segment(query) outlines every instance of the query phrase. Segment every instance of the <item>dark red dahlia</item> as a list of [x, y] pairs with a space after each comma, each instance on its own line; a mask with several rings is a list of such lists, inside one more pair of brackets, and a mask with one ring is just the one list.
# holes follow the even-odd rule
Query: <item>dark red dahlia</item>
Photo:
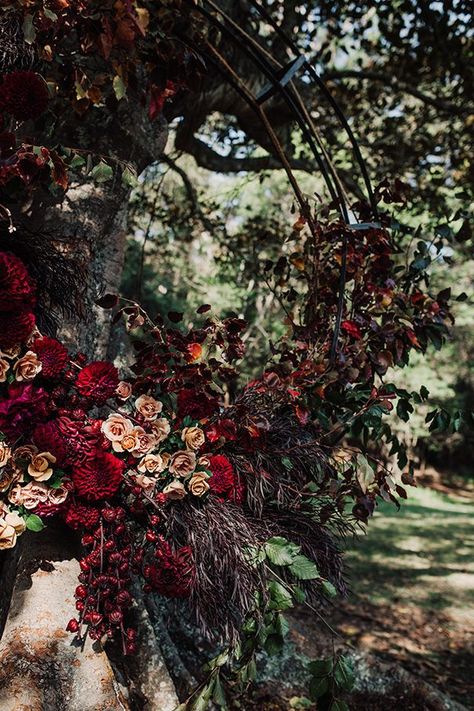
[[19, 258], [12, 254], [7, 252], [0, 252], [0, 312], [7, 312], [31, 311], [35, 304], [35, 285], [28, 272], [24, 264]]
[[95, 507], [90, 505], [74, 502], [69, 505], [64, 518], [67, 525], [74, 530], [92, 530], [96, 528], [98, 524], [100, 515], [99, 510]]
[[113, 396], [118, 385], [119, 381], [118, 369], [110, 363], [101, 361], [97, 361], [90, 364], [83, 368], [77, 377], [75, 385], [80, 394], [91, 399], [97, 404], [104, 404], [108, 398]]
[[29, 435], [34, 427], [40, 422], [45, 420], [50, 413], [48, 393], [44, 390], [25, 383], [14, 383], [9, 386], [8, 393], [8, 398], [0, 402], [0, 430], [12, 441], [24, 435]]
[[222, 500], [229, 500], [240, 505], [243, 503], [245, 494], [245, 487], [236, 474], [231, 462], [226, 456], [217, 454], [210, 457], [210, 469], [212, 476], [208, 481], [211, 492], [218, 496]]
[[157, 562], [145, 568], [145, 576], [148, 583], [157, 591], [164, 596], [176, 598], [184, 598], [190, 595], [193, 585], [195, 577], [195, 568], [192, 553], [192, 549], [188, 546], [180, 547], [174, 553], [167, 541], [163, 541], [154, 555], [158, 558]]
[[120, 487], [124, 467], [124, 463], [112, 454], [101, 450], [97, 450], [94, 455], [87, 459], [81, 464], [74, 467], [72, 477], [76, 493], [81, 497], [87, 501], [97, 501], [102, 500], [114, 495]]
[[69, 505], [67, 498], [65, 501], [59, 504], [56, 504], [49, 502], [40, 503], [35, 507], [34, 512], [37, 515], [42, 519], [46, 519], [51, 518], [54, 516], [63, 515]]
[[217, 398], [211, 397], [206, 393], [197, 391], [193, 389], [183, 389], [178, 392], [177, 401], [178, 414], [181, 419], [188, 416], [198, 420], [209, 417], [218, 409], [219, 405]]
[[64, 369], [68, 360], [68, 351], [62, 344], [55, 339], [46, 336], [38, 338], [34, 341], [33, 348], [42, 364], [42, 369], [41, 374], [47, 378], [53, 378], [60, 374]]
[[16, 71], [4, 76], [3, 82], [0, 86], [0, 109], [12, 115], [16, 119], [21, 121], [36, 118], [46, 110], [49, 99], [49, 93], [45, 80], [34, 72], [28, 71]]
[[35, 325], [35, 317], [33, 313], [26, 312], [22, 313], [10, 313], [0, 312], [0, 348], [8, 349], [25, 342], [33, 332]]
[[58, 467], [63, 467], [67, 465], [68, 461], [68, 443], [60, 431], [57, 422], [52, 421], [40, 424], [34, 429], [32, 438], [33, 442], [41, 452], [50, 452], [56, 459], [56, 463]]

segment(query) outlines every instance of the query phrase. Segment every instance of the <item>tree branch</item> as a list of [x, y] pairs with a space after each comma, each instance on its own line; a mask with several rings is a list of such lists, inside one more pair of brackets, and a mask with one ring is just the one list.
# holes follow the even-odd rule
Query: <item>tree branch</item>
[[432, 106], [444, 112], [453, 113], [460, 115], [467, 114], [471, 114], [474, 110], [474, 106], [466, 105], [462, 107], [447, 101], [439, 97], [434, 97], [424, 93], [391, 75], [383, 72], [366, 70], [353, 70], [346, 69], [342, 70], [329, 70], [322, 75], [323, 81], [345, 79], [367, 80], [381, 82], [404, 93], [411, 95], [424, 103]]

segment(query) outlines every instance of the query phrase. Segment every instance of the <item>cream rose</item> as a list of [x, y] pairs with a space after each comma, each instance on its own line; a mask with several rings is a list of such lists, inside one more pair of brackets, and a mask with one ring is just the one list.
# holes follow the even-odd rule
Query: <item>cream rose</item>
[[165, 468], [161, 455], [157, 454], [147, 454], [142, 458], [137, 467], [138, 471], [144, 474], [157, 474], [163, 472]]
[[170, 473], [182, 478], [187, 478], [192, 474], [196, 466], [196, 457], [195, 453], [188, 450], [179, 450], [172, 455], [169, 466]]
[[22, 472], [11, 462], [6, 466], [0, 470], [0, 493], [4, 493], [10, 488], [12, 484], [18, 482], [22, 476]]
[[196, 426], [191, 427], [187, 427], [182, 430], [181, 439], [185, 444], [188, 449], [193, 450], [198, 450], [204, 444], [205, 440], [205, 435], [203, 430]]
[[5, 442], [0, 442], [0, 467], [4, 467], [10, 459], [11, 457], [11, 448], [4, 443]]
[[165, 487], [163, 491], [167, 498], [174, 500], [178, 500], [184, 498], [186, 495], [186, 491], [184, 485], [180, 481], [176, 480]]
[[115, 391], [118, 398], [124, 401], [128, 400], [132, 393], [132, 385], [128, 382], [124, 381], [120, 381]]
[[8, 361], [0, 357], [0, 382], [5, 382], [7, 378], [7, 373], [9, 369], [9, 365]]
[[16, 485], [10, 490], [8, 494], [8, 501], [14, 505], [23, 505], [23, 489], [20, 485]]
[[7, 513], [4, 517], [6, 524], [13, 527], [17, 535], [21, 535], [26, 529], [25, 521], [17, 512], [13, 511]]
[[209, 455], [202, 455], [198, 460], [198, 465], [206, 469], [210, 469], [210, 460]]
[[49, 480], [53, 473], [53, 468], [49, 465], [56, 463], [56, 459], [50, 452], [42, 452], [33, 456], [29, 465], [28, 466], [28, 474], [36, 481], [41, 482]]
[[101, 431], [110, 442], [120, 442], [123, 440], [124, 436], [131, 432], [133, 428], [133, 423], [127, 418], [120, 414], [110, 414], [106, 420], [104, 420], [101, 426]]
[[33, 445], [23, 445], [13, 450], [13, 458], [16, 463], [21, 460], [25, 460], [28, 462], [30, 462], [33, 456], [38, 453], [38, 449]]
[[205, 472], [195, 472], [191, 478], [188, 483], [188, 488], [191, 493], [195, 496], [200, 497], [204, 495], [208, 491], [210, 487], [207, 481], [209, 477]]
[[132, 429], [124, 435], [120, 442], [116, 441], [111, 443], [114, 451], [119, 452], [132, 452], [140, 448], [140, 435], [146, 434], [144, 429], [140, 427], [132, 427]]
[[42, 364], [35, 353], [33, 351], [29, 351], [14, 364], [14, 369], [16, 380], [20, 382], [33, 380], [38, 375], [42, 369]]
[[170, 432], [171, 427], [169, 422], [165, 417], [159, 418], [152, 422], [150, 426], [152, 432], [156, 439], [157, 443], [161, 442], [167, 438]]
[[159, 413], [161, 413], [163, 407], [162, 403], [158, 401], [152, 397], [147, 395], [142, 395], [136, 400], [135, 405], [136, 410], [143, 416], [145, 420], [149, 421], [153, 421], [157, 419]]
[[0, 549], [8, 549], [13, 548], [16, 544], [17, 538], [17, 534], [14, 527], [8, 524], [5, 519], [0, 519]]

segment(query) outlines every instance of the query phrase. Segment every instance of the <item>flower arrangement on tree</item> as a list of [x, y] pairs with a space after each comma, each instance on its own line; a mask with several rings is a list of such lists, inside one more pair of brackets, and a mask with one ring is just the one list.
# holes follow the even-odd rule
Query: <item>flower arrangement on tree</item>
[[[89, 362], [84, 354], [71, 351], [37, 324], [45, 303], [21, 242], [16, 242], [11, 206], [41, 190], [66, 190], [69, 170], [81, 169], [85, 161], [79, 152], [34, 146], [16, 138], [17, 123], [38, 118], [53, 100], [45, 80], [34, 71], [7, 71], [1, 78], [0, 184], [6, 197], [1, 206], [3, 250], [0, 254], [0, 549], [13, 548], [24, 531], [40, 532], [54, 516], [79, 534], [84, 551], [76, 594], [76, 610], [66, 627], [82, 643], [87, 635], [96, 640], [121, 639], [124, 655], [136, 652], [136, 634], [126, 615], [133, 602], [133, 581], [140, 580], [145, 592], [186, 600], [202, 630], [230, 647], [212, 663], [210, 676], [192, 702], [218, 693], [220, 671], [233, 660], [233, 671], [243, 682], [255, 677], [255, 652], [259, 645], [273, 652], [281, 647], [286, 630], [283, 612], [299, 601], [314, 606], [346, 591], [338, 538], [371, 516], [379, 497], [397, 503], [414, 475], [403, 445], [392, 432], [386, 416], [394, 409], [404, 420], [428, 392], [409, 393], [386, 381], [390, 368], [407, 364], [411, 350], [425, 350], [430, 342], [441, 345], [451, 320], [448, 291], [435, 294], [421, 288], [429, 261], [423, 242], [408, 265], [398, 266], [387, 215], [376, 218], [362, 203], [352, 207], [363, 228], [348, 227], [329, 209], [311, 209], [310, 234], [305, 249], [264, 267], [287, 314], [287, 336], [272, 346], [266, 369], [230, 403], [227, 396], [245, 353], [242, 335], [246, 323], [236, 315], [220, 320], [206, 303], [199, 308], [192, 328], [179, 327], [183, 314], [172, 313], [152, 319], [137, 305], [108, 294], [97, 303], [125, 322], [134, 350], [133, 365], [122, 373], [108, 360]], [[71, 102], [79, 116], [105, 99], [118, 102], [135, 83], [137, 67], [147, 64], [150, 74], [146, 89], [151, 120], [184, 81], [180, 63], [161, 85], [154, 80], [161, 63], [148, 39], [150, 13], [134, 3], [114, 2], [101, 17], [100, 32], [90, 4], [63, 1], [46, 10], [41, 3], [25, 3], [24, 28], [48, 67], [58, 93], [76, 92]], [[59, 77], [53, 47], [72, 33], [79, 37], [83, 53], [93, 46], [112, 73], [110, 83], [100, 88], [84, 75]], [[363, 447], [368, 441], [384, 442], [396, 456], [404, 481], [395, 481], [383, 461]], [[383, 184], [375, 195], [379, 205], [401, 199], [400, 187]], [[309, 215], [301, 215], [292, 227], [292, 239], [306, 229]], [[349, 446], [343, 437], [357, 437], [360, 444]], [[103, 162], [90, 172], [102, 178]]]

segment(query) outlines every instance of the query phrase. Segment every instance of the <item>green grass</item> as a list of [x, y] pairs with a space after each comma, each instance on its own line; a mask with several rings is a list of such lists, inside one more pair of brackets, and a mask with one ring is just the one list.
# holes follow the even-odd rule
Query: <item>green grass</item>
[[392, 505], [382, 503], [369, 525], [367, 534], [350, 544], [346, 557], [350, 568], [350, 583], [354, 593], [365, 597], [375, 604], [387, 603], [419, 606], [426, 609], [437, 609], [445, 611], [455, 621], [461, 624], [474, 617], [474, 545], [473, 504], [465, 499], [444, 495], [429, 489], [409, 489], [409, 499], [403, 503], [399, 511]]

